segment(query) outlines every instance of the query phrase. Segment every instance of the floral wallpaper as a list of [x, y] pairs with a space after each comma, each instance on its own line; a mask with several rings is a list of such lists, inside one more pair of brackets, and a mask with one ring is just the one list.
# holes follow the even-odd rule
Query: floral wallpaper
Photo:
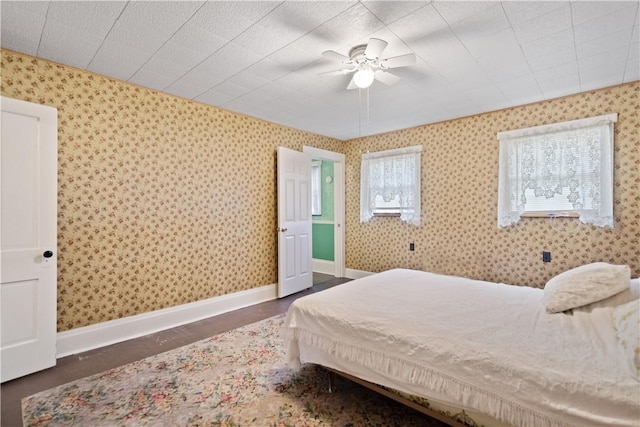
[[[640, 276], [640, 82], [500, 111], [344, 142], [296, 130], [145, 89], [131, 84], [5, 50], [1, 50], [1, 95], [57, 107], [59, 116], [58, 237], [58, 331], [62, 331], [275, 283], [277, 279], [275, 156], [277, 145], [300, 150], [305, 145], [346, 153], [346, 250], [347, 268], [375, 272], [399, 266], [489, 280], [541, 287], [552, 275], [587, 262], [602, 261], [630, 265], [634, 276]], [[606, 230], [577, 224], [576, 220], [523, 219], [516, 227], [496, 229], [498, 144], [496, 134], [500, 131], [612, 113], [620, 114], [615, 129], [615, 230]], [[369, 223], [359, 224], [359, 177], [361, 153], [422, 144], [422, 186], [423, 224], [419, 227], [402, 224], [397, 218], [378, 218]], [[541, 251], [551, 251], [552, 262], [543, 264]], [[409, 251], [409, 243], [415, 243], [415, 251]]]
[[[345, 145], [347, 160], [347, 220], [346, 255], [348, 268], [376, 272], [395, 267], [407, 267], [513, 284], [543, 287], [547, 280], [558, 273], [583, 264], [598, 261], [630, 265], [633, 277], [640, 277], [640, 81], [628, 84], [538, 103], [350, 141]], [[600, 115], [619, 113], [615, 129], [614, 215], [615, 227], [609, 230], [581, 224], [577, 219], [522, 219], [516, 226], [497, 229], [498, 157], [497, 132]], [[363, 225], [359, 221], [359, 198], [360, 160], [362, 153], [415, 145], [422, 144], [422, 193], [423, 221], [420, 227], [403, 224], [396, 218], [377, 218]], [[542, 251], [551, 251], [551, 263], [542, 263]], [[415, 251], [409, 251], [409, 243], [415, 243]]]
[[303, 145], [341, 152], [343, 143], [333, 139], [299, 131], [142, 88], [120, 81], [8, 51], [2, 50], [2, 95], [56, 107], [59, 115], [58, 230], [58, 332], [275, 283], [277, 269], [275, 155], [278, 146], [301, 150]]

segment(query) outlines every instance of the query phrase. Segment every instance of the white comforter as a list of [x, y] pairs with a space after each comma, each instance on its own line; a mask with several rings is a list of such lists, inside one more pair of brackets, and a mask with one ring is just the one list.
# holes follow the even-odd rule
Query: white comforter
[[334, 368], [369, 381], [422, 397], [435, 399], [467, 409], [481, 412], [511, 424], [532, 426], [565, 424], [640, 426], [640, 383], [634, 379], [624, 355], [617, 342], [610, 309], [582, 312], [547, 314], [542, 303], [543, 290], [485, 282], [410, 270], [392, 270], [351, 282], [296, 300], [289, 309], [284, 331], [290, 365], [298, 366], [301, 360]]

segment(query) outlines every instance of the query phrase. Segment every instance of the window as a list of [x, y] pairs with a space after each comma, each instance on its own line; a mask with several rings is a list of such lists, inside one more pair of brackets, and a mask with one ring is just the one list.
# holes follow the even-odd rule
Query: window
[[312, 215], [317, 216], [322, 215], [321, 198], [322, 189], [321, 172], [322, 161], [312, 161], [311, 178], [312, 204]]
[[618, 118], [616, 114], [602, 116], [498, 133], [500, 148], [498, 209], [498, 227], [503, 227], [516, 223], [523, 214], [537, 213], [550, 216], [569, 213], [578, 214], [582, 222], [604, 227], [613, 227], [613, 127]]
[[415, 225], [420, 225], [421, 215], [421, 198], [420, 194], [421, 180], [420, 166], [421, 162], [420, 156], [422, 145], [373, 153], [363, 154], [361, 168], [361, 222], [367, 222], [377, 214], [398, 214], [401, 219]]

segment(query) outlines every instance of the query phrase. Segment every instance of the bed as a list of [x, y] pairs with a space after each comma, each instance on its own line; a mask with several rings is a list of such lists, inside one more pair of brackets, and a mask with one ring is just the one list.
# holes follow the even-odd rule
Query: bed
[[[414, 270], [395, 269], [358, 279], [294, 301], [288, 311], [283, 330], [289, 365], [295, 368], [304, 363], [316, 364], [421, 402], [441, 413], [453, 414], [453, 407], [468, 419], [463, 424], [536, 426], [555, 425], [601, 425], [640, 426], [640, 383], [629, 354], [621, 345], [614, 318], [618, 306], [638, 304], [638, 281], [626, 279], [628, 289], [594, 303], [556, 313], [547, 313], [548, 302], [542, 289], [487, 282]], [[637, 319], [635, 341], [637, 347]]]

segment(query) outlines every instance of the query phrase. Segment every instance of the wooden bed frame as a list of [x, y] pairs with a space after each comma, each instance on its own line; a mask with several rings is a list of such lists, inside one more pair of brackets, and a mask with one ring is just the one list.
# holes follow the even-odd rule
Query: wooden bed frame
[[337, 375], [363, 386], [375, 392], [385, 396], [430, 417], [438, 420], [454, 427], [468, 427], [468, 426], [452, 418], [442, 414], [436, 411], [420, 405], [415, 402], [400, 395], [393, 393], [378, 385], [361, 379], [346, 373], [327, 367], [323, 366], [321, 367], [329, 372], [329, 392], [333, 392], [333, 388], [332, 375]]

